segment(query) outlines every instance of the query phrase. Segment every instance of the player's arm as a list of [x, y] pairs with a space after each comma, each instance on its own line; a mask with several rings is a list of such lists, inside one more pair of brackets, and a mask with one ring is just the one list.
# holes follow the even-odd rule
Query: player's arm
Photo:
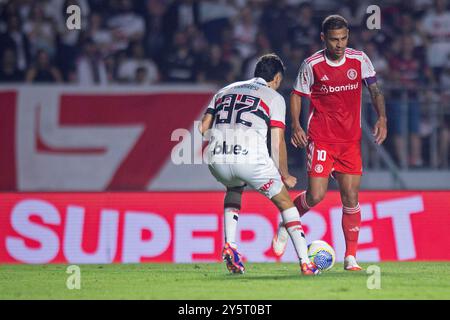
[[384, 96], [377, 82], [375, 82], [368, 85], [368, 90], [369, 90], [373, 105], [378, 115], [378, 119], [374, 127], [373, 134], [375, 138], [375, 142], [379, 145], [383, 143], [387, 136], [387, 120], [385, 108], [385, 101]]
[[213, 115], [210, 113], [205, 113], [200, 123], [198, 128], [201, 134], [204, 135], [210, 129], [211, 129], [214, 119]]
[[290, 99], [291, 126], [292, 131], [291, 142], [295, 147], [306, 147], [307, 143], [307, 136], [305, 132], [302, 128], [300, 123], [301, 105], [301, 96], [295, 93], [292, 93]]
[[292, 131], [291, 142], [295, 147], [306, 147], [308, 140], [307, 135], [303, 129], [300, 124], [300, 116], [301, 112], [302, 104], [301, 96], [309, 97], [311, 93], [311, 87], [314, 82], [314, 77], [313, 72], [310, 65], [308, 65], [305, 60], [300, 67], [292, 93], [290, 99], [291, 127]]
[[271, 150], [272, 158], [282, 177], [284, 183], [288, 188], [292, 188], [297, 184], [297, 179], [289, 174], [288, 170], [287, 157], [287, 151], [285, 139], [285, 132], [284, 128], [276, 127], [271, 127]]
[[216, 111], [216, 101], [217, 95], [215, 95], [210, 101], [207, 107], [203, 117], [198, 127], [199, 130], [203, 137], [204, 135], [205, 137], [206, 132], [210, 129], [212, 128]]
[[370, 93], [372, 103], [378, 115], [378, 119], [374, 127], [373, 134], [375, 138], [375, 144], [381, 145], [387, 136], [387, 120], [385, 108], [385, 103], [384, 96], [377, 82], [376, 75], [374, 68], [372, 63], [367, 55], [363, 53], [362, 56], [362, 77]]

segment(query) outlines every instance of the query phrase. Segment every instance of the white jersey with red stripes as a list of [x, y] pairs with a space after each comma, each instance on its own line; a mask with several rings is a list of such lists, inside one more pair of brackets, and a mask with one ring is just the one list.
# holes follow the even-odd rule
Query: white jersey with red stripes
[[324, 49], [317, 52], [305, 60], [301, 66], [295, 83], [293, 93], [310, 98], [310, 114], [308, 124], [308, 134], [311, 140], [329, 143], [343, 143], [361, 140], [361, 98], [363, 81], [366, 85], [376, 81], [376, 73], [370, 60], [364, 52], [347, 47], [344, 57], [337, 63], [328, 59]]
[[269, 87], [263, 78], [255, 78], [248, 80], [234, 83], [220, 90], [211, 101], [207, 108], [206, 113], [212, 114], [214, 119], [208, 151], [214, 162], [231, 163], [255, 163], [265, 161], [269, 155], [269, 151], [267, 147], [267, 138], [269, 127], [285, 127], [286, 106], [284, 98], [276, 91]]

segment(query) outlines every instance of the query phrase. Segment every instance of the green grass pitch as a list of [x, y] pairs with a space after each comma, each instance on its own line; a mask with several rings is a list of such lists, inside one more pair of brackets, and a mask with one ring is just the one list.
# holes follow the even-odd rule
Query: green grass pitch
[[[216, 263], [206, 264], [146, 264], [80, 265], [81, 277], [81, 289], [69, 290], [65, 284], [70, 274], [66, 273], [67, 265], [0, 265], [0, 299], [175, 299], [186, 300], [209, 299], [256, 299], [293, 299], [297, 300], [310, 299], [450, 299], [450, 262], [386, 262], [373, 264], [380, 267], [381, 275], [381, 288], [369, 290], [367, 284], [370, 275], [366, 271], [356, 272], [344, 271], [341, 263], [337, 263], [333, 269], [317, 277], [300, 276], [298, 265], [291, 263], [247, 263], [245, 275], [230, 275], [223, 264]], [[365, 270], [372, 264], [362, 264]]]

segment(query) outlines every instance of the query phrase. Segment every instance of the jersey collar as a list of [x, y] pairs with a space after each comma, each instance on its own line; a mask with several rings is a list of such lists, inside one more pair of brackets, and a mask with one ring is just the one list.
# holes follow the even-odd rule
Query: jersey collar
[[268, 86], [266, 80], [263, 80], [265, 79], [259, 77], [255, 77], [254, 79], [254, 83], [255, 82], [261, 85]]
[[332, 61], [327, 57], [326, 53], [326, 49], [324, 49], [323, 54], [327, 64], [333, 67], [337, 67], [343, 65], [345, 63], [346, 59], [345, 51], [344, 53], [344, 57], [338, 62], [337, 63]]

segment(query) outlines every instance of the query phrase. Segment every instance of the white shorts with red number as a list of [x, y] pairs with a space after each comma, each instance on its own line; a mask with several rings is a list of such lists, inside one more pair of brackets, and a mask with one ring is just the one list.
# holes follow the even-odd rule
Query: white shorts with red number
[[282, 179], [272, 159], [270, 158], [263, 163], [253, 164], [237, 164], [213, 163], [209, 165], [209, 170], [216, 179], [226, 187], [238, 187], [248, 185], [270, 199], [281, 192], [283, 185]]

